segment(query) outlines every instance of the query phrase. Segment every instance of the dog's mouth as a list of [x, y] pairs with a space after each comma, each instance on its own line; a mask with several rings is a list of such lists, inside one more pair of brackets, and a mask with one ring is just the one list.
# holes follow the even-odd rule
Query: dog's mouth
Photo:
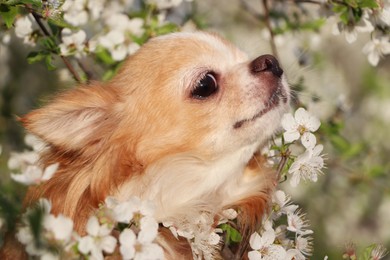
[[286, 93], [284, 90], [282, 85], [279, 85], [273, 93], [266, 103], [265, 108], [264, 108], [254, 115], [253, 117], [245, 119], [240, 120], [235, 123], [234, 122], [233, 128], [236, 129], [240, 128], [244, 125], [248, 123], [252, 122], [256, 120], [275, 108], [279, 106], [280, 102], [287, 103], [288, 98]]

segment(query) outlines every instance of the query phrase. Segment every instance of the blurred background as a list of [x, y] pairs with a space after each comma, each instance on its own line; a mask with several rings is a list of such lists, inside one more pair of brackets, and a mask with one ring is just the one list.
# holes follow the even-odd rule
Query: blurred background
[[[316, 3], [295, 3], [301, 1], [268, 1], [271, 15], [268, 25], [264, 1], [259, 0], [239, 1], [195, 0], [191, 2], [185, 1], [166, 13], [166, 19], [186, 30], [203, 29], [215, 31], [226, 37], [254, 58], [265, 53], [272, 53], [278, 56], [294, 92], [293, 106], [303, 105], [321, 120], [322, 124], [318, 137], [324, 146], [327, 167], [317, 183], [304, 183], [294, 189], [282, 182], [281, 187], [292, 196], [292, 200], [303, 208], [314, 232], [314, 250], [312, 259], [322, 259], [327, 255], [332, 259], [341, 259], [345, 244], [351, 242], [364, 247], [374, 243], [382, 243], [390, 250], [390, 73], [390, 56], [383, 57], [377, 66], [370, 65], [362, 49], [369, 39], [371, 34], [359, 34], [357, 40], [351, 44], [347, 43], [343, 34], [337, 36], [332, 33], [337, 22], [333, 17], [326, 18], [324, 6]], [[25, 149], [23, 129], [16, 119], [34, 108], [38, 107], [55, 92], [74, 87], [76, 84], [60, 60], [55, 60], [56, 70], [49, 71], [42, 63], [28, 64], [26, 58], [32, 48], [22, 43], [11, 30], [9, 41], [0, 43], [0, 143], [2, 147], [0, 158], [0, 198], [2, 205], [7, 205], [6, 218], [13, 219], [19, 210], [26, 187], [11, 180], [7, 163], [11, 153]], [[275, 28], [290, 28], [279, 34], [271, 35], [267, 27], [269, 24]], [[97, 68], [95, 72], [101, 78], [105, 69]], [[0, 37], [4, 40], [5, 30], [0, 30]], [[95, 68], [91, 61], [85, 60], [85, 64]], [[288, 24], [283, 14], [291, 18]], [[298, 28], [291, 29], [295, 21]]]

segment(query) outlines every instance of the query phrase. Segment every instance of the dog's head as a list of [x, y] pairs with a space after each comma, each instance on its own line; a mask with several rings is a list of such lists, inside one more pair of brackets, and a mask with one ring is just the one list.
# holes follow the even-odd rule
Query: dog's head
[[57, 149], [65, 151], [77, 151], [79, 155], [91, 156], [95, 153], [109, 152], [116, 148], [120, 147], [123, 154], [132, 154], [141, 165], [147, 165], [165, 156], [180, 153], [189, 153], [206, 158], [213, 158], [236, 150], [246, 146], [258, 146], [274, 132], [288, 105], [289, 90], [281, 68], [275, 58], [270, 55], [264, 55], [250, 61], [246, 55], [224, 39], [210, 33], [175, 33], [170, 35], [155, 38], [147, 43], [126, 62], [117, 76], [110, 82], [103, 84], [96, 83], [71, 90], [57, 97], [53, 102], [42, 108], [32, 112], [22, 119], [27, 129], [39, 136]]

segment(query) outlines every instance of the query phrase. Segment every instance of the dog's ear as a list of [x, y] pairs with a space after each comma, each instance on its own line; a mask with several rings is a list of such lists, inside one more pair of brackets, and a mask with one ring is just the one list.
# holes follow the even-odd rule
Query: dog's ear
[[80, 149], [86, 146], [99, 143], [106, 134], [113, 130], [113, 120], [111, 111], [113, 106], [117, 101], [118, 97], [115, 90], [109, 86], [104, 86], [96, 84], [86, 86], [82, 86], [59, 95], [49, 104], [39, 109], [33, 111], [20, 119], [27, 130], [43, 139], [45, 141], [55, 146], [64, 148], [68, 150], [75, 150]]

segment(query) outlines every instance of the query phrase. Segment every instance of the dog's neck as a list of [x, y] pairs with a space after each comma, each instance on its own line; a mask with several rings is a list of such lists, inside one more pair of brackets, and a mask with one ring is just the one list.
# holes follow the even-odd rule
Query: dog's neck
[[239, 197], [242, 191], [240, 191], [239, 184], [242, 180], [244, 169], [258, 147], [257, 143], [231, 152], [212, 161], [197, 157], [192, 154], [181, 154], [168, 157], [158, 161], [147, 168], [143, 174], [135, 176], [121, 186], [118, 192], [114, 196], [123, 201], [133, 196], [137, 196], [144, 200], [152, 200], [156, 205], [156, 218], [161, 221], [182, 215], [197, 213], [202, 211], [218, 213], [221, 209], [232, 201], [232, 197], [237, 196]]

